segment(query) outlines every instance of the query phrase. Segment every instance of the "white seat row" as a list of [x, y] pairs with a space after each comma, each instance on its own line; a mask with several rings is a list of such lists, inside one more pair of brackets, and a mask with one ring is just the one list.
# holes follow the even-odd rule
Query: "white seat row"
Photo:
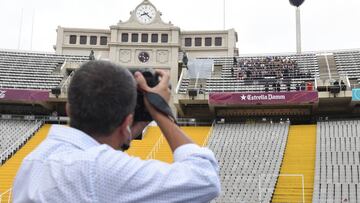
[[51, 54], [28, 52], [20, 52], [0, 51], [0, 72], [4, 73], [0, 75], [0, 87], [7, 88], [19, 88], [42, 89], [50, 89], [59, 85], [62, 80], [64, 76], [58, 72], [54, 71], [58, 68], [61, 67], [65, 60], [72, 61], [83, 62], [88, 60], [88, 57], [84, 56], [72, 56]]
[[262, 124], [216, 124], [209, 140], [209, 146], [214, 152], [219, 162], [220, 168], [220, 174], [222, 185], [222, 195], [214, 202], [269, 202], [273, 194], [280, 168], [287, 140], [288, 124], [274, 124], [264, 123]]
[[0, 120], [0, 165], [3, 163], [15, 152], [33, 135], [36, 130], [38, 130], [42, 123], [42, 121], [34, 121], [14, 120]]
[[356, 79], [360, 78], [360, 51], [352, 51], [350, 52], [342, 52], [334, 53], [335, 62], [340, 75], [345, 75], [349, 77], [349, 79]]
[[360, 202], [360, 192], [359, 188], [360, 184], [360, 121], [356, 120], [350, 121], [339, 121], [319, 122], [317, 128], [316, 159], [316, 165], [314, 181], [314, 185], [313, 202]]

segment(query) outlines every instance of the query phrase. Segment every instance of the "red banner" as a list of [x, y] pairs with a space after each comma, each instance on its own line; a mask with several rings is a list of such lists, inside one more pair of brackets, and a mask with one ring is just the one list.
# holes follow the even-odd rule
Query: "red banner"
[[0, 102], [1, 100], [26, 101], [47, 101], [49, 98], [49, 91], [47, 90], [38, 90], [14, 89], [8, 89], [0, 88]]
[[318, 102], [318, 93], [315, 91], [299, 91], [295, 92], [238, 92], [224, 92], [210, 93], [209, 98], [209, 105], [241, 105], [272, 104], [300, 104], [313, 103]]

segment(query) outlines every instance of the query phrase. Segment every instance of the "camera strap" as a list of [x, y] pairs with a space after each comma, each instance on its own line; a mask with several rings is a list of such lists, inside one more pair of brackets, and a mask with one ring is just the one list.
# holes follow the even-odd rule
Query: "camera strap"
[[172, 112], [170, 107], [166, 101], [159, 95], [155, 93], [151, 92], [148, 92], [144, 94], [144, 95], [147, 99], [150, 104], [160, 112], [168, 116], [169, 117], [176, 123], [176, 120]]

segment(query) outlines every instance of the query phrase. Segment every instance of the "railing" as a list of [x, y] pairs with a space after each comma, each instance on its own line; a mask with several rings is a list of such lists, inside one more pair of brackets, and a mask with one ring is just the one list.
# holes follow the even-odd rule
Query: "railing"
[[[287, 92], [310, 91], [315, 91], [317, 90], [314, 85], [316, 83], [312, 83], [313, 85], [310, 90], [308, 86], [305, 83], [305, 90], [298, 90], [294, 89], [296, 88], [295, 86], [291, 86], [291, 90], [289, 91], [287, 89], [287, 87], [283, 86], [280, 87], [280, 91], [274, 91], [272, 86], [268, 86], [269, 90], [267, 91], [266, 92], [265, 87], [261, 86], [260, 85], [255, 87], [237, 86], [231, 86], [223, 84], [219, 85], [217, 85], [216, 90], [217, 91], [213, 90], [216, 88], [211, 88], [211, 86], [207, 86], [207, 88], [195, 88], [198, 92], [197, 98], [198, 97], [204, 94], [204, 98], [211, 93], [218, 92], [230, 92], [229, 89], [231, 89], [231, 92], [240, 92], [259, 93], [264, 93], [283, 92]], [[187, 91], [183, 93], [177, 93], [180, 95], [185, 95], [187, 99], [188, 98], [192, 98], [192, 97], [188, 95]], [[201, 94], [200, 95], [199, 91], [202, 90]]]
[[64, 73], [65, 71], [64, 67], [66, 66], [67, 60], [66, 58], [64, 61], [64, 62], [60, 68], [60, 73]]
[[[267, 83], [269, 86], [269, 92], [271, 92], [273, 82], [270, 82], [263, 81], [239, 80], [235, 80], [228, 82], [224, 81], [224, 78], [207, 78], [206, 86], [203, 88], [199, 88], [193, 87], [198, 90], [202, 89], [204, 94], [209, 94], [209, 92], [214, 92], [216, 91], [208, 91], [206, 90], [217, 89], [216, 92], [228, 92], [229, 88], [230, 89], [235, 92], [264, 92], [265, 90], [265, 84]], [[291, 91], [299, 91], [296, 88], [295, 84], [299, 84], [302, 82], [306, 84], [308, 82], [312, 82], [313, 86], [313, 91], [315, 88], [315, 91], [320, 84], [321, 87], [321, 82], [324, 83], [328, 80], [320, 80], [316, 78], [302, 78], [304, 80], [298, 80], [291, 83]], [[281, 86], [280, 88], [282, 92], [287, 90], [288, 87], [283, 85], [286, 84], [281, 80], [283, 79], [281, 79], [274, 81], [275, 82], [280, 82]], [[187, 91], [179, 93], [180, 89], [181, 81], [179, 81], [176, 92], [178, 94], [186, 94], [187, 96]], [[216, 82], [212, 85], [209, 81], [213, 80], [211, 79], [217, 80], [215, 79], [220, 80], [222, 81]], [[184, 89], [187, 90], [191, 87], [181, 88], [182, 92]], [[306, 86], [306, 90], [308, 90], [307, 88]], [[291, 78], [294, 79], [296, 78]], [[234, 82], [232, 83], [229, 82]]]
[[151, 159], [155, 159], [155, 155], [158, 151], [160, 147], [160, 145], [164, 142], [164, 138], [165, 139], [163, 135], [161, 134], [158, 140], [149, 153], [146, 158], [146, 160]]
[[180, 75], [178, 83], [176, 89], [176, 93], [177, 95], [179, 90], [183, 77], [184, 73], [184, 69], [182, 69], [181, 75]]
[[349, 87], [351, 87], [351, 84], [348, 76], [346, 75], [347, 76], [343, 76], [345, 77], [346, 85]]
[[349, 86], [352, 88], [350, 89], [356, 89], [360, 88], [360, 84], [353, 84]]
[[329, 64], [328, 57], [327, 59], [328, 54], [323, 55], [325, 56], [325, 59], [327, 67], [328, 75], [330, 79], [331, 81], [332, 79], [332, 77]]
[[12, 188], [9, 188], [8, 190], [1, 194], [0, 195], [0, 203], [2, 203], [3, 197], [7, 197], [5, 196], [8, 195], [7, 201], [3, 201], [6, 203], [6, 202], [9, 203], [11, 202]]
[[20, 115], [4, 114], [0, 114], [0, 120], [3, 119], [8, 120], [12, 119], [13, 120], [28, 120], [26, 121], [32, 120], [37, 121], [35, 120], [40, 120], [44, 122], [55, 122], [68, 123], [70, 119], [68, 118], [70, 117], [62, 116], [55, 116], [33, 115]]
[[212, 134], [215, 123], [215, 119], [212, 123], [211, 127], [207, 135], [207, 136], [204, 141], [202, 145], [202, 147], [203, 147], [207, 146], [209, 138], [211, 135]]
[[86, 62], [87, 61], [77, 60], [68, 60], [67, 59], [65, 68], [70, 69], [78, 69], [82, 63]]
[[61, 94], [63, 94], [67, 95], [68, 87], [71, 81], [72, 76], [73, 78], [74, 72], [74, 71], [70, 73], [70, 74], [64, 82], [61, 87]]
[[42, 125], [43, 121], [38, 121], [40, 122], [35, 121], [35, 126], [34, 126], [30, 129], [21, 137], [17, 140], [7, 149], [1, 154], [0, 155], [0, 161], [6, 160], [11, 153], [24, 142], [29, 138], [31, 134], [38, 130], [41, 125]]

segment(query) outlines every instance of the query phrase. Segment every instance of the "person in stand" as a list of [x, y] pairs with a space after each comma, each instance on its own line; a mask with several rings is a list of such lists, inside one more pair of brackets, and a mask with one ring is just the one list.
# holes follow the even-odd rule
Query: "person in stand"
[[277, 82], [276, 87], [277, 85], [277, 91], [280, 92], [281, 90], [281, 86], [280, 82]]
[[273, 91], [276, 92], [277, 90], [276, 91], [277, 83], [275, 81], [272, 85]]
[[182, 51], [183, 55], [182, 60], [182, 62], [186, 69], [188, 70], [188, 62], [189, 60], [186, 52], [184, 51]]
[[265, 88], [265, 92], [269, 92], [269, 85], [266, 81]]
[[290, 92], [291, 90], [291, 83], [289, 82], [285, 85], [287, 85], [287, 91]]
[[302, 82], [300, 86], [301, 90], [304, 91], [306, 90], [306, 87], [305, 82]]
[[341, 89], [342, 91], [346, 91], [347, 87], [344, 82], [345, 81], [341, 80], [340, 85], [341, 85]]
[[237, 66], [238, 64], [237, 58], [235, 57], [233, 57], [233, 66]]
[[92, 50], [90, 51], [89, 60], [95, 60], [95, 58], [94, 51]]
[[199, 94], [205, 94], [205, 89], [204, 89], [202, 84], [200, 84], [199, 89]]

